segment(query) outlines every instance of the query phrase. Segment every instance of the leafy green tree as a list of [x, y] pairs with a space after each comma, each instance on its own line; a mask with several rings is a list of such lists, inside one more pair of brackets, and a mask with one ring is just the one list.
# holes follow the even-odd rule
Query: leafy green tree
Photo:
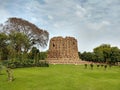
[[7, 59], [8, 51], [7, 50], [8, 40], [8, 36], [4, 33], [0, 33], [0, 60], [4, 60]]
[[78, 53], [80, 60], [82, 56], [81, 57], [82, 53], [80, 52], [78, 52]]
[[6, 70], [8, 78], [8, 81], [12, 82], [14, 80], [13, 73], [12, 69], [8, 67], [7, 66]]
[[81, 57], [81, 59], [89, 61], [100, 62], [110, 64], [114, 64], [118, 62], [120, 62], [120, 49], [117, 47], [112, 47], [108, 44], [103, 44], [93, 49], [93, 52], [84, 52], [80, 55]]
[[9, 44], [7, 48], [8, 48], [9, 52], [9, 59], [12, 60], [10, 59], [14, 60], [17, 59], [21, 60], [23, 55], [23, 54], [27, 53], [30, 47], [31, 46], [28, 38], [25, 34], [18, 32], [13, 32], [9, 34]]
[[32, 44], [32, 45], [36, 45], [37, 44], [42, 47], [48, 46], [47, 45], [47, 43], [49, 39], [49, 33], [45, 30], [39, 28], [35, 25], [28, 21], [20, 18], [12, 17], [13, 18], [8, 18], [8, 19], [3, 26], [3, 30], [1, 31], [5, 31], [4, 32], [9, 34], [10, 33], [14, 31], [17, 32], [24, 33], [29, 39]]
[[111, 63], [120, 62], [120, 49], [117, 47], [112, 47], [111, 49], [111, 53], [110, 58], [111, 56], [111, 62], [110, 60]]
[[109, 44], [103, 44], [99, 46], [95, 48], [94, 47], [94, 52], [96, 56], [96, 59], [100, 62], [108, 62], [108, 61], [110, 58], [111, 48]]
[[[26, 63], [32, 64], [31, 60], [30, 62], [28, 56], [30, 56], [30, 59], [34, 59], [36, 64], [37, 63], [38, 63], [40, 59], [41, 56], [41, 59], [44, 59], [46, 54], [42, 53], [40, 53], [38, 49], [35, 47], [33, 46], [35, 46], [39, 47], [37, 46], [43, 47], [47, 46], [47, 43], [49, 39], [49, 33], [45, 30], [39, 28], [35, 25], [31, 23], [28, 21], [24, 20], [20, 18], [10, 18], [4, 23], [6, 24], [1, 24], [0, 27], [2, 27], [0, 31], [0, 42], [3, 42], [1, 43], [0, 44], [0, 59], [5, 59], [3, 60], [7, 59], [11, 62], [8, 63], [14, 68], [13, 66], [17, 67], [15, 66], [17, 65], [21, 65], [28, 64]], [[28, 53], [31, 50], [31, 51], [28, 55]], [[32, 48], [32, 50], [30, 49]]]
[[13, 48], [14, 50], [15, 48], [16, 52], [28, 52], [29, 48], [30, 48], [31, 44], [28, 38], [25, 34], [18, 32], [13, 32], [9, 34], [9, 43]]
[[39, 49], [35, 48], [37, 47], [32, 47], [31, 51], [30, 51], [29, 55], [31, 59], [35, 59], [35, 58], [39, 52]]
[[32, 47], [32, 48], [29, 54], [31, 60], [32, 59], [33, 59], [35, 64], [39, 62], [39, 49], [35, 48], [37, 47]]
[[81, 59], [83, 60], [90, 61], [94, 61], [95, 60], [95, 56], [94, 53], [90, 52], [83, 52], [81, 55]]
[[47, 52], [40, 52], [40, 56], [39, 54], [40, 60], [45, 60], [47, 57]]
[[0, 76], [1, 74], [2, 68], [2, 64], [0, 60]]

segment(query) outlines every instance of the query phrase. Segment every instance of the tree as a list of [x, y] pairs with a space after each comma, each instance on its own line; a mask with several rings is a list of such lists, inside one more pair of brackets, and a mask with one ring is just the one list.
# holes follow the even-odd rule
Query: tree
[[90, 61], [94, 61], [95, 57], [94, 53], [90, 52], [83, 52], [81, 55], [81, 59], [83, 60]]
[[37, 64], [38, 63], [40, 58], [39, 57], [39, 49], [35, 48], [37, 47], [32, 47], [32, 48], [29, 54], [30, 58], [30, 59], [34, 59], [34, 63]]
[[47, 57], [47, 52], [40, 52], [40, 57], [39, 55], [40, 60], [45, 60]]
[[42, 47], [45, 47], [46, 46], [49, 39], [49, 33], [45, 30], [43, 30], [39, 28], [35, 25], [27, 21], [20, 18], [16, 18], [12, 17], [14, 18], [9, 18], [5, 23], [3, 27], [3, 32], [7, 33], [8, 34], [13, 31], [24, 33], [26, 35], [27, 35], [30, 41], [33, 45], [37, 44]]
[[103, 44], [99, 46], [95, 48], [94, 47], [94, 52], [96, 56], [96, 59], [101, 62], [108, 62], [110, 58], [110, 56], [111, 46], [108, 44]]
[[28, 38], [25, 34], [18, 32], [13, 31], [13, 32], [9, 34], [9, 46], [10, 44], [12, 48], [16, 50], [17, 53], [26, 52], [28, 52], [29, 48], [30, 48], [31, 44]]
[[[4, 55], [6, 56], [9, 61], [9, 63], [8, 61], [9, 66], [13, 68], [17, 66], [17, 67], [21, 66], [19, 67], [26, 65], [26, 66], [31, 64], [31, 66], [33, 62], [30, 60], [29, 62], [28, 54], [28, 50], [29, 52], [32, 48], [33, 59], [35, 60], [35, 63], [39, 63], [38, 62], [40, 58], [40, 54], [39, 49], [35, 48], [35, 46], [45, 47], [47, 44], [49, 37], [49, 33], [45, 30], [39, 28], [35, 25], [27, 21], [20, 18], [9, 18], [4, 24], [0, 24], [0, 42], [3, 42], [1, 43], [0, 44], [0, 59], [2, 59]], [[8, 39], [2, 39], [6, 34], [7, 38]], [[43, 56], [42, 58], [44, 58]], [[7, 41], [4, 41], [5, 40]], [[37, 50], [34, 50], [35, 49]]]
[[93, 49], [93, 52], [83, 52], [81, 55], [80, 53], [81, 59], [88, 61], [99, 62], [100, 62], [108, 64], [114, 64], [118, 62], [120, 62], [120, 49], [117, 47], [111, 47], [111, 45], [107, 44], [103, 44]]
[[107, 69], [107, 65], [104, 65], [105, 71]]
[[81, 57], [82, 53], [80, 52], [78, 52], [79, 57], [81, 60]]
[[0, 76], [1, 74], [2, 68], [2, 64], [0, 60]]
[[49, 39], [49, 33], [45, 30], [38, 28], [37, 26], [26, 20], [24, 20], [20, 18], [11, 17], [13, 18], [9, 18], [4, 24], [0, 24], [0, 31], [5, 33], [5, 34], [9, 36], [9, 44], [8, 48], [11, 53], [12, 51], [11, 55], [13, 52], [13, 54], [17, 52], [17, 54], [23, 52], [28, 52], [28, 50], [29, 50], [33, 47], [35, 46], [40, 47], [38, 46], [43, 47], [47, 46], [47, 43]]
[[112, 47], [111, 50], [111, 54], [110, 55], [111, 59], [111, 63], [120, 62], [120, 49], [117, 47]]
[[92, 62], [90, 65], [90, 66], [93, 71], [93, 69], [94, 66]]
[[39, 52], [39, 49], [35, 48], [37, 47], [32, 47], [32, 48], [29, 54], [30, 59], [35, 59], [35, 58]]
[[11, 69], [12, 68], [7, 67], [6, 70], [8, 78], [8, 81], [12, 82], [14, 80], [13, 73]]
[[84, 64], [85, 68], [86, 70], [87, 68], [87, 64]]
[[4, 60], [7, 59], [7, 55], [8, 53], [7, 49], [8, 41], [8, 36], [4, 33], [0, 33], [0, 60]]

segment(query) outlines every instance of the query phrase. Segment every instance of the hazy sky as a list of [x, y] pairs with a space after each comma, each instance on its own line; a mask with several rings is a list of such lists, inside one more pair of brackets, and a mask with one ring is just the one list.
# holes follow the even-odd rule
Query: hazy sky
[[84, 51], [92, 51], [93, 48], [102, 44], [111, 44], [112, 46], [116, 46], [120, 48], [120, 0], [0, 0], [0, 23], [4, 23], [9, 17], [17, 17], [25, 19], [33, 23], [39, 27], [48, 31], [50, 35], [50, 38], [56, 36], [63, 36], [63, 37], [67, 36], [71, 36], [75, 37], [78, 41], [78, 45], [79, 51], [83, 52]]

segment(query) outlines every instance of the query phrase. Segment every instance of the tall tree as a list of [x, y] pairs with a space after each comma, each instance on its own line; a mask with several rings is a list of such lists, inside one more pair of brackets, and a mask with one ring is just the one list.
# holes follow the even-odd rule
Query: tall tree
[[18, 32], [13, 31], [13, 32], [9, 34], [9, 44], [15, 51], [16, 49], [17, 54], [19, 51], [19, 53], [23, 52], [27, 52], [29, 49], [31, 45], [31, 44], [28, 38], [25, 34]]
[[37, 55], [38, 53], [39, 55], [39, 49], [35, 48], [37, 47], [32, 47], [31, 51], [30, 51], [29, 55], [31, 59], [35, 59]]
[[34, 59], [34, 63], [37, 64], [38, 63], [40, 58], [39, 55], [39, 49], [38, 49], [35, 47], [33, 47], [30, 52], [29, 55], [31, 59]]
[[18, 18], [12, 17], [14, 18], [9, 18], [5, 23], [3, 27], [3, 31], [7, 33], [9, 33], [13, 31], [21, 32], [28, 36], [28, 37], [30, 41], [33, 45], [36, 44], [37, 44], [42, 47], [45, 47], [47, 44], [49, 37], [49, 33], [45, 30], [39, 28], [35, 25], [26, 20], [20, 19], [22, 18]]

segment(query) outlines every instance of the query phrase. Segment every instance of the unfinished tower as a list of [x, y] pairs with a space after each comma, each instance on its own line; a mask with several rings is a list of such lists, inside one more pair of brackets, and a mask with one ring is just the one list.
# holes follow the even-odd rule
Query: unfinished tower
[[78, 53], [77, 40], [73, 37], [65, 37], [67, 38], [59, 37], [53, 37], [50, 41], [50, 43], [48, 53], [48, 58], [47, 59], [49, 63], [56, 64], [72, 64], [76, 63], [80, 61], [79, 58]]

